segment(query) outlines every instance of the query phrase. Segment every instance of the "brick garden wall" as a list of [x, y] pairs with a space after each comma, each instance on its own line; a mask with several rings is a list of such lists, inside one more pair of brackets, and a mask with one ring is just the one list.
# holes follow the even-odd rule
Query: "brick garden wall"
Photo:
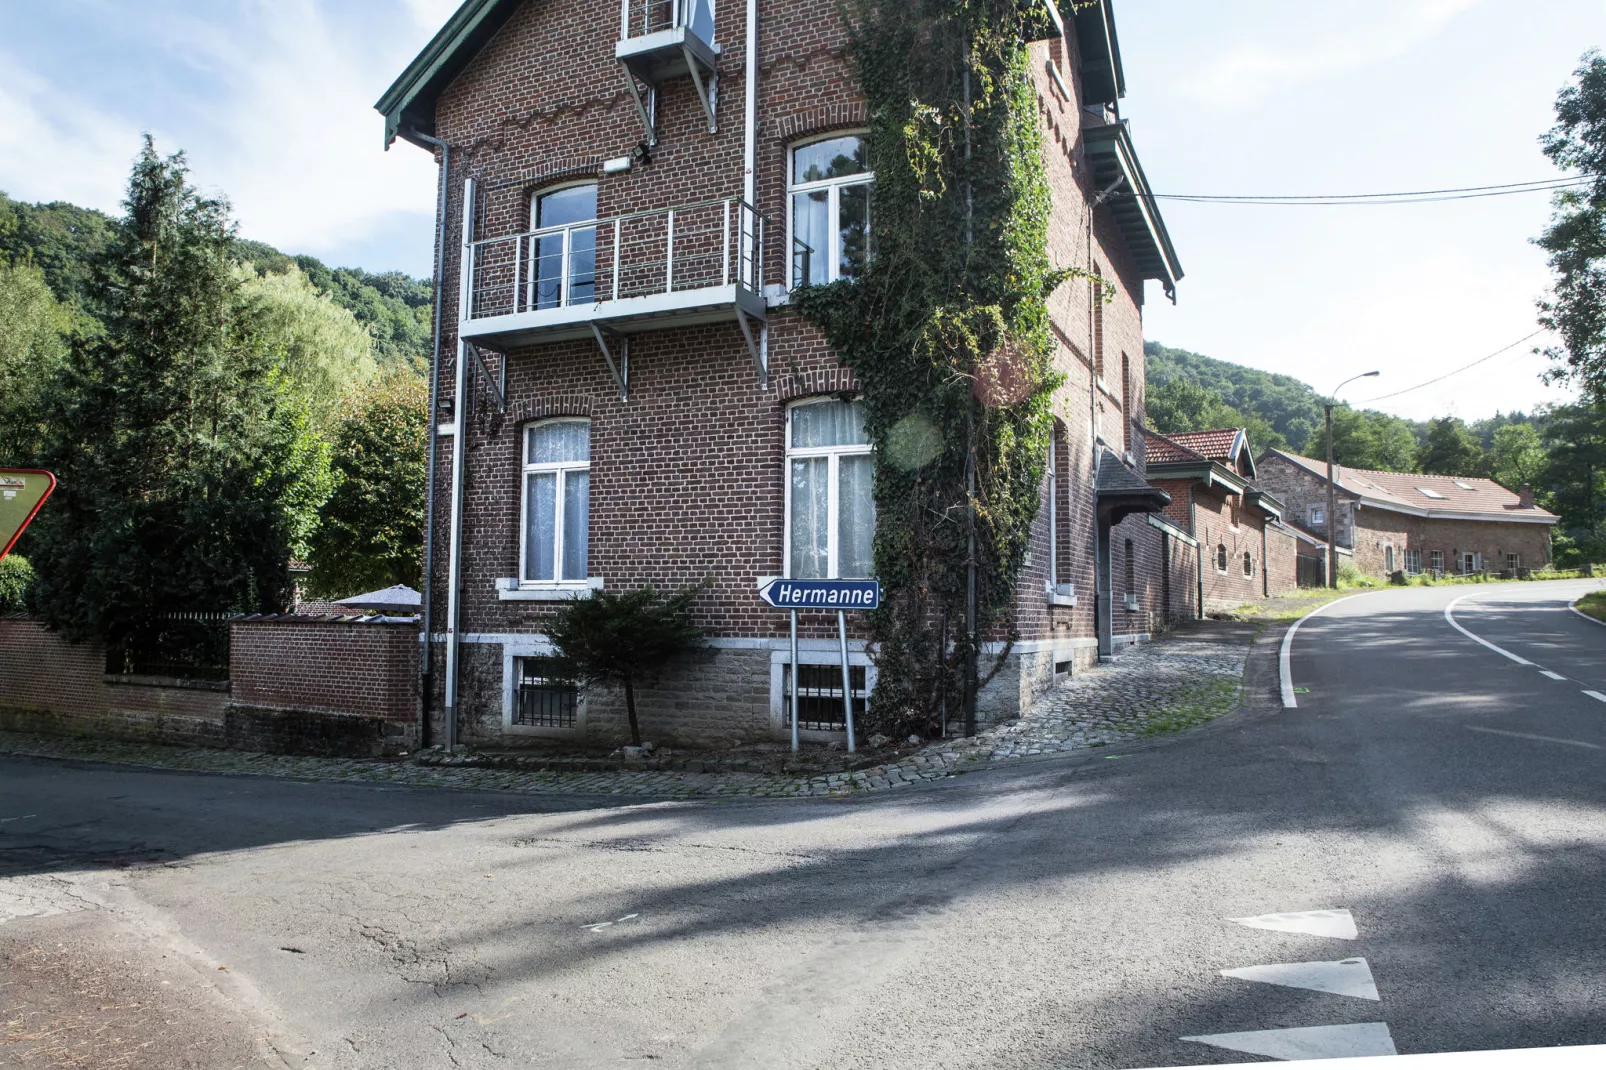
[[1282, 524], [1270, 523], [1265, 526], [1266, 549], [1263, 579], [1263, 590], [1268, 597], [1276, 597], [1297, 589], [1297, 557], [1301, 543], [1292, 531]]

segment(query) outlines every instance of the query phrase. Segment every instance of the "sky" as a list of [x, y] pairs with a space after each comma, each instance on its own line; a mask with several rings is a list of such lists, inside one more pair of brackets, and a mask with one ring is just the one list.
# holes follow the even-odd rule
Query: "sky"
[[[143, 131], [164, 151], [186, 150], [197, 184], [230, 197], [243, 235], [335, 264], [430, 274], [436, 170], [429, 155], [403, 142], [383, 150], [382, 121], [371, 105], [457, 6], [454, 0], [0, 0], [0, 190], [25, 201], [65, 200], [115, 213]], [[1606, 45], [1606, 4], [1599, 0], [1357, 0], [1291, 4], [1284, 0], [1115, 0], [1128, 91], [1122, 106], [1152, 188], [1160, 194], [1327, 194], [1439, 189], [1544, 179], [1555, 174], [1537, 139], [1553, 122], [1553, 101], [1587, 48]], [[1271, 207], [1163, 202], [1162, 209], [1185, 271], [1174, 307], [1150, 284], [1144, 334], [1153, 341], [1300, 378], [1325, 394], [1351, 375], [1376, 369], [1382, 376], [1350, 384], [1340, 396], [1360, 404], [1453, 371], [1535, 332], [1535, 303], [1549, 283], [1543, 253], [1530, 243], [1549, 217], [1546, 193], [1390, 207]], [[1567, 398], [1540, 381], [1542, 335], [1441, 383], [1372, 404], [1415, 420], [1450, 413], [1469, 420]]]

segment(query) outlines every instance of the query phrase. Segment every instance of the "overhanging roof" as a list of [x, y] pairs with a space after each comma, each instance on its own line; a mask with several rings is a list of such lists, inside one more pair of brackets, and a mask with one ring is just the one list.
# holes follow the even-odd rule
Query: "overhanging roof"
[[1101, 191], [1115, 187], [1104, 203], [1112, 212], [1143, 278], [1160, 281], [1168, 297], [1175, 301], [1175, 283], [1184, 276], [1179, 260], [1133, 147], [1127, 121], [1083, 128], [1084, 145], [1097, 188]]
[[385, 116], [385, 144], [387, 149], [398, 135], [425, 148], [431, 147], [416, 139], [412, 133], [435, 136], [435, 104], [439, 95], [503, 25], [524, 0], [466, 0], [376, 103], [375, 108]]
[[1074, 17], [1077, 44], [1082, 60], [1080, 76], [1086, 104], [1098, 103], [1113, 104], [1125, 95], [1125, 85], [1111, 0], [1097, 0], [1076, 10]]

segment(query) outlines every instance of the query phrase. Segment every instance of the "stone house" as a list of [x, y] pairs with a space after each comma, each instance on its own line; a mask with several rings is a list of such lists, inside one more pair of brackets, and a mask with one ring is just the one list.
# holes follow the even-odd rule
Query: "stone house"
[[[623, 731], [623, 703], [602, 692], [579, 697], [543, 675], [551, 649], [542, 627], [557, 601], [651, 584], [664, 590], [712, 578], [696, 607], [714, 651], [637, 697], [644, 728], [657, 741], [757, 740], [790, 734], [787, 616], [763, 606], [756, 591], [768, 577], [854, 577], [869, 573], [874, 523], [870, 457], [851, 373], [788, 302], [792, 287], [853, 276], [866, 262], [875, 163], [865, 152], [866, 107], [843, 52], [847, 38], [835, 5], [804, 0], [676, 0], [467, 0], [379, 101], [387, 133], [433, 153], [440, 169], [438, 302], [425, 619], [433, 656], [426, 660], [435, 741], [613, 740]], [[1015, 716], [1055, 679], [1148, 635], [1165, 620], [1163, 554], [1178, 552], [1142, 516], [1165, 499], [1144, 481], [1142, 309], [1146, 279], [1171, 296], [1182, 271], [1118, 110], [1125, 88], [1111, 0], [1062, 16], [1031, 49], [1045, 162], [1055, 198], [1049, 248], [1055, 264], [1088, 268], [1110, 281], [1107, 295], [1080, 279], [1061, 286], [1049, 300], [1063, 386], [1054, 398], [1054, 443], [1029, 560], [1016, 594], [1019, 639], [980, 700], [982, 719]], [[835, 614], [803, 614], [799, 693], [804, 738], [840, 739], [844, 711]], [[862, 630], [850, 632], [853, 702], [864, 703], [877, 676]]]
[[[1521, 574], [1550, 564], [1550, 535], [1559, 517], [1535, 505], [1531, 488], [1524, 486], [1514, 492], [1488, 479], [1367, 470], [1336, 465], [1334, 525], [1338, 547], [1351, 552], [1358, 570], [1378, 578], [1394, 573]], [[1325, 540], [1328, 532], [1326, 462], [1274, 448], [1260, 458], [1261, 483], [1276, 492], [1293, 518], [1311, 533]]]
[[1170, 495], [1163, 518], [1191, 537], [1195, 555], [1190, 574], [1196, 586], [1193, 602], [1201, 614], [1233, 608], [1292, 590], [1297, 584], [1297, 535], [1282, 523], [1282, 507], [1277, 498], [1260, 486], [1245, 429], [1229, 428], [1161, 435], [1146, 429], [1149, 481]]

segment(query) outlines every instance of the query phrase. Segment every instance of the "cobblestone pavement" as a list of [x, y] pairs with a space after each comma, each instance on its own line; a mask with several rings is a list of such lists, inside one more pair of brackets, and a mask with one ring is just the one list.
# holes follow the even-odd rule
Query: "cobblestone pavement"
[[1253, 627], [1220, 624], [1130, 648], [1116, 660], [1060, 682], [1021, 720], [989, 729], [972, 738], [934, 743], [893, 763], [867, 769], [806, 776], [765, 773], [607, 770], [580, 772], [538, 771], [441, 765], [421, 766], [406, 761], [306, 757], [0, 733], [0, 753], [54, 758], [112, 762], [187, 771], [474, 790], [656, 798], [844, 796], [946, 777], [999, 762], [1110, 745], [1180, 730], [1218, 717], [1236, 707]]

